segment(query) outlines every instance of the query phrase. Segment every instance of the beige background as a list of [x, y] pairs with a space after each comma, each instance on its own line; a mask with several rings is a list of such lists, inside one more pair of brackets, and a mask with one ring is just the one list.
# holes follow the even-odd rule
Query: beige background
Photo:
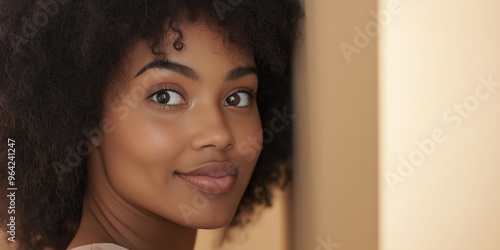
[[349, 64], [338, 46], [344, 42], [353, 44], [354, 34], [353, 28], [358, 25], [362, 25], [373, 19], [368, 12], [377, 9], [376, 0], [324, 1], [311, 0], [305, 2], [306, 16], [304, 45], [299, 50], [296, 67], [297, 73], [295, 97], [299, 113], [297, 132], [299, 139], [296, 144], [297, 170], [295, 174], [294, 192], [295, 203], [294, 249], [375, 249], [378, 243], [378, 236], [377, 133], [377, 39], [372, 39], [361, 53], [353, 55]]
[[[500, 2], [495, 0], [463, 1], [449, 0], [401, 0], [402, 10], [382, 32], [379, 40], [380, 68], [380, 177], [381, 212], [380, 216], [381, 250], [456, 249], [500, 249], [500, 86], [493, 87], [492, 93], [486, 90], [479, 79], [491, 77], [496, 85], [500, 85]], [[443, 132], [443, 139], [419, 161], [417, 151], [422, 151], [416, 142], [428, 141], [436, 130]], [[401, 176], [400, 172], [407, 177], [393, 185], [389, 185], [385, 177], [391, 172]], [[414, 157], [413, 162], [421, 165], [399, 170], [401, 163], [399, 157], [407, 158]], [[463, 116], [454, 111], [455, 104], [464, 106]], [[383, 5], [391, 0], [384, 0], [379, 3]]]

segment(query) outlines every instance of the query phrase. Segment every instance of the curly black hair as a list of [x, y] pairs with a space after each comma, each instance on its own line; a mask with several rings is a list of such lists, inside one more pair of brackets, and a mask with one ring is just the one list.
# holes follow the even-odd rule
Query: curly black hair
[[[294, 42], [299, 35], [298, 24], [303, 16], [303, 11], [297, 0], [170, 0], [166, 1], [142, 0], [125, 1], [77, 0], [20, 0], [16, 1], [0, 0], [0, 135], [1, 197], [0, 220], [5, 231], [9, 230], [6, 226], [11, 215], [7, 213], [9, 204], [5, 191], [9, 175], [15, 176], [16, 195], [15, 199], [16, 237], [20, 249], [42, 249], [46, 247], [65, 248], [74, 236], [81, 218], [83, 193], [86, 186], [86, 168], [87, 160], [84, 156], [77, 166], [58, 180], [58, 170], [51, 166], [55, 162], [64, 162], [68, 149], [87, 139], [83, 133], [99, 127], [104, 92], [108, 88], [114, 73], [121, 70], [121, 62], [127, 52], [138, 39], [147, 41], [153, 53], [161, 54], [162, 35], [171, 30], [178, 34], [178, 39], [182, 39], [182, 32], [178, 27], [180, 20], [187, 17], [191, 22], [202, 18], [214, 29], [227, 35], [227, 41], [251, 50], [255, 58], [259, 77], [259, 90], [257, 100], [264, 133], [264, 146], [250, 182], [242, 198], [231, 226], [245, 225], [257, 204], [271, 206], [272, 188], [285, 185], [291, 178], [292, 127], [290, 122], [282, 131], [269, 130], [271, 119], [279, 113], [291, 113], [290, 60]], [[15, 141], [15, 168], [8, 169], [7, 144], [9, 138]]]

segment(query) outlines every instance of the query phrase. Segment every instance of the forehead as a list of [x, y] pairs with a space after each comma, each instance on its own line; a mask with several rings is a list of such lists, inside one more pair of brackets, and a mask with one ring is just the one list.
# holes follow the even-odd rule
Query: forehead
[[[164, 34], [163, 43], [159, 50], [166, 53], [167, 57], [166, 59], [189, 66], [199, 71], [216, 67], [220, 69], [223, 68], [233, 68], [236, 66], [255, 66], [255, 61], [252, 53], [247, 49], [229, 42], [222, 33], [213, 30], [204, 22], [199, 22], [195, 23], [184, 21], [179, 23], [179, 27], [182, 34], [182, 40], [183, 48], [177, 51], [173, 46], [175, 39], [179, 38], [179, 34], [170, 30], [168, 33]], [[153, 54], [149, 45], [146, 41], [140, 40], [133, 46], [124, 63], [129, 77], [133, 77], [143, 66], [156, 59], [159, 59], [158, 56]]]

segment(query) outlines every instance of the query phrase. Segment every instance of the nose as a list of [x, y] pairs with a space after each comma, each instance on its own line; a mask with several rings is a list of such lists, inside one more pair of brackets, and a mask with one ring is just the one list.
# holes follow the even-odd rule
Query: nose
[[193, 119], [194, 124], [192, 126], [194, 127], [191, 142], [192, 149], [201, 150], [207, 148], [212, 148], [221, 151], [226, 151], [233, 147], [235, 142], [233, 135], [228, 125], [223, 112], [222, 107], [217, 107], [214, 105], [210, 106], [206, 105], [202, 108], [199, 108], [194, 115], [195, 115], [195, 119]]

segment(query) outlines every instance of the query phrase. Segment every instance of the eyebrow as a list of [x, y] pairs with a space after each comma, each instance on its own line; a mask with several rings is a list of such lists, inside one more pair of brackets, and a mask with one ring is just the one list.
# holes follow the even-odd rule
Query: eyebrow
[[[156, 60], [149, 63], [145, 66], [136, 74], [134, 78], [135, 78], [142, 74], [148, 70], [154, 68], [158, 68], [165, 69], [173, 71], [190, 79], [195, 81], [199, 81], [199, 76], [195, 70], [185, 65], [169, 61], [161, 60]], [[250, 66], [239, 66], [232, 69], [227, 73], [225, 77], [225, 81], [229, 81], [238, 79], [250, 74], [258, 75], [258, 71], [256, 67], [248, 65]]]
[[170, 70], [189, 78], [193, 80], [198, 81], [199, 77], [197, 73], [191, 68], [187, 66], [178, 63], [162, 60], [156, 60], [151, 62], [145, 66], [136, 74], [134, 78], [135, 78], [142, 74], [146, 71], [153, 68], [158, 68]]

